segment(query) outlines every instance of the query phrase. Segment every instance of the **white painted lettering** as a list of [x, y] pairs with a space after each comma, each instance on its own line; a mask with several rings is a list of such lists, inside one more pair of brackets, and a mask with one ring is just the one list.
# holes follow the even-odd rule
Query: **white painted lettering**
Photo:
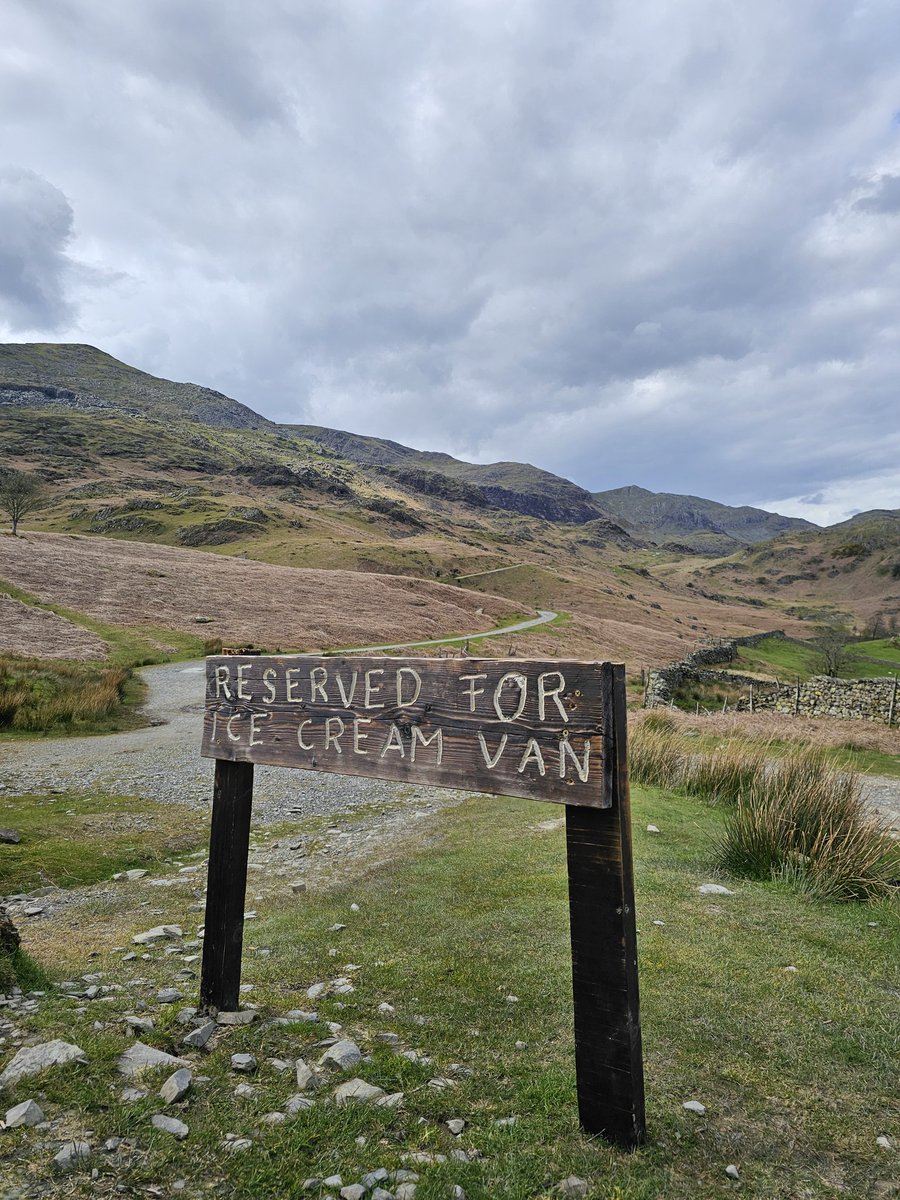
[[382, 687], [381, 683], [373, 683], [372, 676], [385, 674], [383, 669], [372, 669], [365, 672], [365, 698], [364, 705], [366, 709], [380, 708], [384, 706], [384, 702], [372, 703], [372, 696], [380, 693]]
[[559, 745], [559, 754], [560, 758], [559, 773], [561, 779], [566, 779], [566, 755], [570, 756], [573, 764], [581, 782], [586, 783], [589, 777], [591, 744], [590, 739], [585, 739], [584, 744], [583, 761], [579, 762], [574, 750], [567, 738], [561, 738]]
[[430, 738], [426, 738], [419, 727], [415, 725], [412, 728], [411, 755], [411, 761], [416, 762], [416, 751], [417, 739], [420, 741], [423, 747], [428, 746], [437, 739], [437, 756], [435, 765], [440, 766], [442, 761], [443, 749], [443, 740], [442, 729], [438, 728]]
[[536, 763], [541, 778], [546, 774], [546, 769], [542, 753], [538, 742], [533, 738], [529, 738], [524, 752], [517, 768], [519, 773], [524, 773], [527, 765], [532, 761]]
[[271, 715], [270, 713], [252, 713], [250, 719], [250, 734], [249, 743], [250, 747], [262, 744], [262, 739], [258, 735], [260, 732], [259, 723], [265, 720], [268, 720]]
[[313, 668], [310, 672], [310, 698], [313, 703], [319, 695], [325, 703], [329, 703], [328, 698], [325, 688], [328, 680], [328, 673], [326, 668], [320, 666]]
[[[396, 675], [397, 707], [409, 707], [415, 704], [420, 694], [422, 685], [422, 680], [419, 674], [414, 668], [408, 667], [402, 667], [397, 670]], [[413, 695], [407, 699], [403, 699], [403, 678], [404, 674], [411, 676], [415, 690]]]
[[400, 729], [396, 724], [392, 723], [390, 727], [388, 738], [378, 758], [384, 758], [390, 750], [398, 751], [401, 758], [405, 758], [405, 750]]
[[211, 742], [215, 742], [217, 738], [217, 732], [218, 714], [214, 709], [212, 715]]
[[344, 681], [340, 675], [336, 675], [336, 683], [344, 707], [349, 709], [352, 703], [358, 679], [358, 670], [352, 672], [349, 695], [346, 690]]
[[314, 746], [313, 743], [304, 741], [303, 734], [304, 727], [314, 724], [311, 719], [306, 719], [301, 721], [298, 727], [297, 736], [298, 745], [304, 750], [313, 750]]
[[501, 738], [497, 751], [492, 757], [487, 746], [483, 733], [480, 730], [477, 735], [483, 757], [488, 769], [494, 769], [499, 761], [506, 747], [508, 739], [508, 734], [504, 733]]
[[263, 685], [267, 692], [263, 697], [263, 703], [270, 704], [274, 702], [276, 695], [276, 690], [273, 681], [277, 676], [277, 671], [273, 668], [267, 668], [263, 671], [262, 678]]
[[[345, 726], [344, 722], [341, 718], [332, 716], [326, 719], [325, 726], [325, 750], [327, 751], [333, 744], [337, 753], [341, 755], [342, 751], [340, 743], [340, 738], [343, 734], [345, 730]], [[337, 732], [333, 733], [331, 727], [337, 727]]]
[[[569, 717], [560, 699], [560, 695], [565, 691], [566, 684], [564, 676], [559, 672], [548, 672], [538, 675], [538, 716], [540, 721], [544, 721], [546, 717], [545, 713], [546, 699], [553, 699], [563, 721], [568, 723]], [[557, 680], [557, 686], [551, 689], [548, 685], [551, 680]]]
[[353, 724], [353, 747], [354, 753], [362, 755], [367, 755], [368, 751], [361, 747], [361, 742], [367, 740], [370, 735], [361, 731], [359, 726], [373, 723], [370, 719], [355, 718]]
[[233, 722], [241, 718], [241, 714], [235, 714], [228, 718], [226, 725], [226, 733], [229, 739], [234, 742], [240, 742], [240, 734], [235, 735], [232, 731], [232, 726]]
[[459, 677], [460, 683], [468, 683], [469, 711], [473, 714], [476, 710], [476, 700], [477, 696], [484, 694], [484, 689], [475, 687], [478, 680], [487, 679], [487, 674], [473, 674], [471, 675], [464, 675]]
[[[508, 723], [514, 722], [522, 713], [525, 707], [527, 692], [527, 677], [519, 672], [509, 672], [500, 679], [494, 691], [493, 705], [499, 719]], [[519, 692], [517, 705], [514, 712], [510, 715], [505, 714], [501, 706], [501, 700], [504, 689], [510, 686], [518, 688]]]
[[232, 699], [232, 694], [229, 688], [230, 676], [230, 669], [228, 665], [222, 665], [215, 668], [216, 698], [217, 700], [223, 693], [227, 699]]
[[248, 700], [253, 700], [252, 694], [245, 690], [245, 675], [251, 668], [251, 664], [242, 664], [237, 667], [237, 695], [239, 699]]
[[299, 694], [299, 683], [295, 678], [301, 674], [301, 668], [292, 668], [286, 670], [285, 674], [286, 686], [286, 698], [289, 703], [302, 703], [302, 698]]

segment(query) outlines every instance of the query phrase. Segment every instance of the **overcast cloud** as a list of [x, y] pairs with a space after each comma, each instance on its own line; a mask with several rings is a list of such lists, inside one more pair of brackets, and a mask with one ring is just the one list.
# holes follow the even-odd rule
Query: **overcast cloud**
[[526, 459], [597, 489], [628, 483], [777, 508], [827, 523], [862, 508], [900, 506], [900, 52], [894, 0], [645, 0], [516, 0], [261, 0], [252, 6], [230, 0], [6, 0], [0, 63], [0, 338], [90, 342], [150, 372], [214, 386], [276, 419], [331, 424], [477, 460]]

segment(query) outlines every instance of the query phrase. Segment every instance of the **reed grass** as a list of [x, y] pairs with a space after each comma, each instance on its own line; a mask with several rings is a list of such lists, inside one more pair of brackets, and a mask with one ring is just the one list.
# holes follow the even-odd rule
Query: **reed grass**
[[90, 727], [115, 713], [125, 700], [125, 689], [132, 672], [123, 667], [106, 667], [83, 663], [62, 663], [7, 655], [0, 657], [0, 727], [24, 732], [45, 731], [54, 729]]

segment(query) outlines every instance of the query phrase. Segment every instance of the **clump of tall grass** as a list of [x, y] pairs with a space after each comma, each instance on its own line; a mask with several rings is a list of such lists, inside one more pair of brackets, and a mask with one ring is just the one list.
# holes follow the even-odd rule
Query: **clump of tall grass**
[[766, 747], [727, 743], [713, 750], [694, 749], [686, 746], [683, 739], [675, 732], [675, 722], [668, 725], [645, 718], [633, 731], [630, 740], [630, 773], [635, 782], [703, 797], [713, 802], [734, 803], [766, 772], [767, 758]]
[[885, 827], [870, 815], [863, 802], [859, 777], [830, 766], [819, 751], [806, 749], [792, 754], [771, 766], [738, 800], [715, 849], [717, 865], [730, 873], [760, 880], [779, 879], [816, 898], [842, 901], [874, 899], [900, 891], [900, 844], [889, 836]]
[[87, 727], [110, 716], [123, 703], [125, 688], [131, 673], [126, 669], [101, 667], [91, 664], [59, 663], [13, 656], [0, 656], [0, 728], [34, 732], [71, 727]]

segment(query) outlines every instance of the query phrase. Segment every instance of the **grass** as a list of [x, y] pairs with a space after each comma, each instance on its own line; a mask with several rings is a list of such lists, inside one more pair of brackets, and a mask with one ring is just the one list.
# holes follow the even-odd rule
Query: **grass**
[[195, 849], [204, 840], [204, 820], [178, 806], [155, 803], [140, 798], [99, 793], [68, 793], [64, 795], [42, 793], [30, 795], [0, 798], [0, 826], [15, 828], [22, 835], [20, 844], [3, 846], [0, 855], [0, 895], [31, 891], [44, 886], [75, 887], [109, 879], [113, 873], [131, 868], [157, 866], [175, 854]]
[[[723, 1168], [736, 1162], [744, 1194], [782, 1200], [835, 1195], [866, 1196], [879, 1180], [889, 1187], [895, 1161], [874, 1143], [879, 1134], [895, 1135], [900, 1121], [895, 1086], [898, 925], [894, 908], [816, 905], [777, 882], [741, 884], [733, 897], [701, 897], [710, 847], [721, 831], [723, 812], [682, 796], [635, 788], [635, 857], [649, 1133], [648, 1146], [629, 1156], [579, 1132], [575, 1107], [564, 837], [559, 807], [479, 797], [443, 814], [420, 852], [403, 856], [328, 891], [272, 907], [247, 929], [244, 980], [266, 1013], [307, 1005], [304, 988], [356, 965], [353, 994], [319, 1001], [318, 1010], [372, 1055], [357, 1071], [378, 1086], [406, 1093], [401, 1109], [316, 1107], [274, 1127], [261, 1123], [262, 1114], [282, 1108], [294, 1082], [268, 1064], [268, 1058], [315, 1057], [322, 1024], [265, 1025], [228, 1031], [196, 1060], [194, 1089], [177, 1113], [192, 1130], [183, 1144], [151, 1129], [150, 1116], [161, 1109], [153, 1094], [131, 1106], [120, 1103], [113, 1064], [127, 1044], [119, 1013], [173, 978], [179, 960], [157, 951], [131, 968], [105, 946], [91, 966], [108, 982], [127, 983], [131, 972], [147, 980], [102, 1005], [51, 997], [28, 1023], [40, 1036], [66, 1036], [84, 1049], [90, 1062], [49, 1072], [40, 1079], [41, 1103], [50, 1118], [66, 1117], [53, 1139], [29, 1129], [3, 1135], [10, 1185], [42, 1181], [47, 1195], [92, 1196], [114, 1185], [136, 1194], [183, 1179], [186, 1198], [217, 1194], [265, 1200], [301, 1195], [305, 1179], [340, 1172], [345, 1184], [378, 1167], [413, 1166], [420, 1176], [417, 1200], [445, 1200], [457, 1183], [471, 1200], [550, 1198], [558, 1181], [573, 1173], [590, 1181], [589, 1200], [712, 1200], [732, 1190]], [[113, 1135], [129, 1140], [54, 1186], [48, 1164], [63, 1136], [81, 1136], [89, 1128], [94, 1145]], [[250, 1100], [235, 1097], [230, 1054], [250, 1050], [261, 1062]], [[176, 1006], [152, 1007], [155, 1025], [145, 1039], [169, 1051], [180, 1048]], [[374, 1038], [382, 1030], [432, 1057], [432, 1064], [411, 1064]], [[416, 1166], [403, 1159], [408, 1152], [449, 1153], [462, 1148], [480, 1158]], [[441, 1092], [426, 1085], [457, 1062], [473, 1072]], [[188, 905], [167, 889], [162, 919], [189, 921]], [[252, 1137], [250, 1151], [234, 1155], [222, 1151], [226, 1133]], [[135, 932], [150, 920], [134, 899], [131, 912], [114, 917]], [[25, 1082], [9, 1092], [9, 1104], [28, 1097], [36, 1085]], [[468, 1124], [455, 1140], [444, 1123], [457, 1115]], [[707, 1105], [701, 1119], [682, 1108], [692, 1097]], [[180, 983], [189, 1003], [197, 983]], [[658, 836], [642, 832], [648, 820], [660, 827]]]
[[104, 668], [88, 663], [33, 659], [0, 654], [0, 729], [21, 732], [40, 732], [57, 731], [70, 733], [101, 732], [118, 729], [129, 722], [131, 714], [126, 705], [131, 698], [142, 690], [127, 670], [118, 667]]
[[[778, 677], [784, 682], [800, 677], [802, 681], [822, 672], [820, 657], [814, 647], [793, 639], [783, 638], [766, 638], [752, 646], [739, 646], [737, 661], [732, 665], [735, 670], [750, 670]], [[900, 670], [900, 652], [889, 637], [875, 641], [849, 642], [846, 647], [846, 658], [839, 671], [841, 678], [877, 678], [891, 675], [892, 663]]]

